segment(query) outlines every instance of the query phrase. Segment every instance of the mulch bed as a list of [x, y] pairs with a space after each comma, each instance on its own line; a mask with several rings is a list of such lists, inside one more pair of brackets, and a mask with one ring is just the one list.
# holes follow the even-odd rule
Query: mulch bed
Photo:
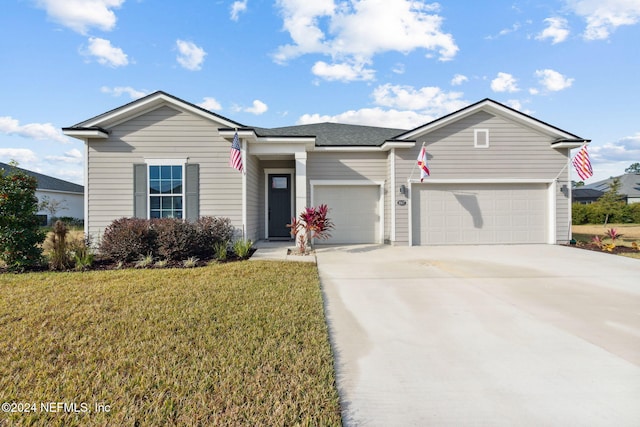
[[575, 245], [564, 245], [566, 246], [575, 247], [580, 249], [584, 249], [599, 252], [612, 254], [635, 253], [639, 251], [631, 247], [624, 246], [620, 245], [615, 247], [612, 251], [603, 250], [595, 244], [591, 243], [580, 243]]

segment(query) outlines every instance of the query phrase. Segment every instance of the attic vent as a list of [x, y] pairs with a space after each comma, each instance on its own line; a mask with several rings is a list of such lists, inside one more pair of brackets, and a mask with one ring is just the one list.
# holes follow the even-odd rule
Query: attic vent
[[488, 148], [489, 146], [489, 130], [487, 129], [475, 129], [474, 132], [474, 147], [477, 148]]

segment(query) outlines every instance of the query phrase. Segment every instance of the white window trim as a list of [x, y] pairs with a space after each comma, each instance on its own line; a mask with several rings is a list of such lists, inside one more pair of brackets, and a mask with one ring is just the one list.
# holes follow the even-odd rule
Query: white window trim
[[[185, 190], [186, 184], [186, 164], [188, 160], [187, 158], [183, 158], [179, 159], [144, 159], [147, 166], [147, 219], [151, 219], [150, 213], [151, 209], [151, 205], [150, 176], [149, 166], [181, 166], [182, 170], [182, 191], [180, 194], [182, 198], [182, 219], [184, 220], [187, 216], [187, 211]], [[152, 196], [156, 198], [161, 196]], [[174, 197], [177, 194], [173, 194]]]
[[[489, 129], [474, 129], [474, 147], [477, 148], [489, 148], [490, 144], [489, 135], [490, 137]], [[478, 136], [481, 132], [486, 134], [486, 144], [482, 145], [479, 144], [479, 141]]]

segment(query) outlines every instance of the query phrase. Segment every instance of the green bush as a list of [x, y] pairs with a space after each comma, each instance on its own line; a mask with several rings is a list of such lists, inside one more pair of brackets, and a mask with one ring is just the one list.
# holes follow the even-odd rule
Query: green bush
[[640, 224], [640, 203], [634, 203], [625, 206], [622, 213], [623, 217], [623, 223], [631, 223]]
[[238, 240], [233, 243], [233, 251], [239, 258], [244, 259], [248, 258], [252, 248], [253, 244], [252, 240]]
[[150, 225], [150, 220], [135, 218], [122, 218], [112, 222], [105, 230], [99, 247], [100, 253], [104, 256], [115, 261], [122, 262], [128, 262], [136, 260], [149, 253], [154, 253], [156, 246], [156, 232]]
[[23, 270], [40, 264], [42, 259], [42, 250], [40, 246], [46, 236], [40, 229], [40, 222], [36, 214], [38, 210], [38, 200], [35, 194], [37, 180], [21, 171], [14, 169], [7, 173], [0, 169], [0, 259], [12, 270]]
[[595, 202], [590, 204], [586, 204], [572, 203], [572, 223], [576, 225], [589, 224], [595, 224], [614, 223], [640, 223], [640, 208], [636, 208], [631, 205], [627, 205], [623, 202], [610, 203], [605, 205], [599, 202]]

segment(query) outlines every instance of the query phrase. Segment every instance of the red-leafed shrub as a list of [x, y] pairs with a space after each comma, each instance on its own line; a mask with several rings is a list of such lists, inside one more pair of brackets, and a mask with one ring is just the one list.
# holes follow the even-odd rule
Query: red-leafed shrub
[[139, 259], [142, 256], [155, 252], [156, 242], [156, 232], [150, 225], [148, 220], [137, 218], [122, 218], [112, 222], [106, 229], [102, 237], [99, 249], [101, 254], [106, 257], [115, 261], [128, 262]]
[[195, 255], [197, 249], [196, 228], [194, 224], [177, 219], [164, 218], [162, 219], [155, 219], [151, 220], [151, 225], [156, 235], [156, 249], [153, 253], [163, 259], [173, 261], [183, 260]]
[[214, 247], [221, 244], [232, 240], [234, 233], [234, 229], [229, 218], [206, 216], [201, 218], [195, 223], [196, 233], [196, 255], [202, 258], [208, 258], [214, 255]]

